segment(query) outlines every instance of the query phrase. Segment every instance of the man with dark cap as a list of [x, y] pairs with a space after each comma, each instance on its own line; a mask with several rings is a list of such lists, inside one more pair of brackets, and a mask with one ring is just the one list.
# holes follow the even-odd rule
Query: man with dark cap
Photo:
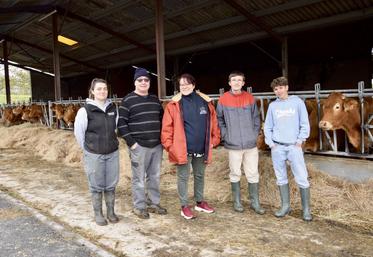
[[145, 219], [149, 219], [149, 212], [163, 215], [167, 214], [167, 210], [160, 206], [160, 174], [163, 149], [160, 140], [161, 122], [163, 115], [163, 109], [157, 96], [149, 94], [150, 82], [150, 77], [148, 71], [142, 68], [137, 68], [134, 75], [134, 80], [135, 90], [124, 97], [119, 108], [119, 112], [118, 129], [120, 134], [124, 139], [128, 146], [130, 155], [132, 172], [132, 195], [134, 208], [133, 211], [138, 217]]

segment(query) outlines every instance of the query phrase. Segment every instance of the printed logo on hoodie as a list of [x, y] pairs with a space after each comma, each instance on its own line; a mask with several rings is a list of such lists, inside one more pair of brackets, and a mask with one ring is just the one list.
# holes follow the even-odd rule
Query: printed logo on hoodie
[[291, 108], [287, 109], [279, 109], [275, 110], [275, 117], [278, 119], [284, 117], [291, 117], [295, 115], [295, 109]]

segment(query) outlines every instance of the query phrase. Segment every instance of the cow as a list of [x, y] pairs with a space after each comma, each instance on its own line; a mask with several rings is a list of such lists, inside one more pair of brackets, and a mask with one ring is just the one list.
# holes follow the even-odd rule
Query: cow
[[55, 111], [55, 115], [57, 119], [58, 120], [62, 120], [63, 118], [64, 113], [65, 109], [64, 105], [60, 104], [52, 103], [51, 107], [50, 108], [54, 113]]
[[76, 115], [80, 107], [79, 105], [71, 104], [70, 104], [66, 106], [65, 109], [63, 117], [63, 120], [68, 127], [71, 128], [72, 128], [75, 120]]
[[[347, 136], [349, 141], [355, 150], [360, 151], [361, 149], [361, 125], [363, 119], [366, 122], [368, 119], [368, 115], [373, 113], [373, 101], [372, 97], [364, 99], [364, 116], [362, 120], [361, 114], [361, 106], [358, 100], [353, 98], [349, 98], [339, 92], [332, 92], [324, 102], [323, 105], [323, 115], [319, 123], [319, 127], [324, 130], [335, 130], [340, 129], [344, 130]], [[366, 148], [363, 150], [367, 150], [368, 144], [367, 137], [364, 140]]]
[[31, 105], [26, 107], [23, 111], [22, 118], [22, 120], [34, 123], [38, 122], [43, 123], [43, 113], [42, 106], [37, 104], [31, 104]]
[[3, 110], [2, 118], [2, 122], [3, 122], [5, 126], [9, 126], [18, 124], [22, 123], [21, 115], [17, 114], [19, 115], [14, 114], [13, 111], [14, 108], [10, 107], [5, 107]]

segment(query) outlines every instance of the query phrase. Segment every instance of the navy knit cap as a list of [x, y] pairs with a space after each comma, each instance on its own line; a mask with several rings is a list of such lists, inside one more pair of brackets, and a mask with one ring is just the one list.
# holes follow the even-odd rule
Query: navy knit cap
[[138, 78], [144, 76], [148, 77], [150, 79], [149, 73], [146, 69], [142, 68], [136, 68], [134, 76], [134, 81]]

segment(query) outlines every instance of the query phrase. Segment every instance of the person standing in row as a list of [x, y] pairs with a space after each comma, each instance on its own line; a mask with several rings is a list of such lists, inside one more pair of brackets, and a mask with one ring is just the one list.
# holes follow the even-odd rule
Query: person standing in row
[[241, 168], [242, 164], [248, 183], [248, 191], [251, 204], [249, 205], [257, 214], [264, 214], [265, 210], [260, 206], [259, 199], [259, 182], [258, 161], [259, 155], [256, 143], [260, 128], [260, 118], [255, 99], [252, 94], [241, 90], [245, 83], [245, 77], [243, 72], [235, 71], [230, 74], [228, 83], [232, 89], [224, 94], [219, 98], [217, 109], [217, 115], [222, 138], [224, 142], [224, 147], [228, 150], [230, 173], [229, 175], [231, 183], [234, 210], [243, 213], [244, 209], [241, 203], [240, 190]]
[[190, 165], [193, 169], [194, 183], [194, 200], [196, 201], [195, 210], [208, 213], [213, 213], [214, 209], [203, 199], [204, 189], [204, 180], [206, 163], [210, 163], [212, 156], [212, 148], [218, 145], [220, 141], [220, 132], [217, 121], [215, 109], [210, 98], [206, 95], [195, 91], [195, 78], [189, 74], [182, 74], [179, 79], [180, 93], [174, 96], [171, 101], [166, 107], [162, 123], [162, 131], [161, 135], [162, 143], [168, 153], [170, 162], [177, 164], [177, 189], [181, 205], [181, 216], [188, 220], [196, 217], [188, 205], [188, 183], [190, 172]]
[[119, 180], [119, 152], [118, 147], [119, 143], [116, 134], [117, 110], [114, 104], [108, 98], [108, 91], [107, 82], [102, 79], [96, 78], [92, 80], [89, 92], [89, 98], [87, 98], [84, 107], [80, 108], [76, 116], [74, 126], [74, 133], [78, 143], [83, 151], [84, 157], [84, 165], [88, 180], [89, 189], [92, 195], [92, 201], [96, 224], [103, 226], [108, 224], [102, 212], [102, 197], [104, 193], [107, 210], [107, 218], [110, 222], [115, 223], [119, 221], [114, 211], [115, 195], [115, 190]]
[[298, 185], [300, 190], [303, 213], [303, 220], [311, 222], [312, 218], [310, 207], [310, 185], [308, 181], [308, 174], [304, 159], [302, 148], [302, 143], [309, 137], [310, 129], [307, 110], [303, 101], [297, 96], [288, 96], [288, 80], [284, 77], [278, 77], [272, 81], [271, 86], [277, 97], [275, 101], [271, 102], [268, 109], [264, 127], [265, 141], [267, 145], [271, 148], [271, 153], [274, 171], [276, 176], [281, 198], [281, 209], [274, 213], [276, 217], [283, 217], [290, 212], [290, 197], [289, 188], [286, 165], [286, 160], [290, 161], [291, 170]]
[[133, 210], [134, 214], [143, 219], [147, 219], [150, 217], [149, 212], [163, 215], [167, 214], [167, 210], [160, 205], [160, 180], [161, 164], [163, 149], [160, 142], [161, 122], [163, 114], [163, 109], [157, 96], [149, 94], [150, 82], [150, 77], [148, 71], [142, 68], [137, 68], [134, 75], [134, 82], [135, 90], [124, 97], [119, 108], [119, 114], [118, 129], [120, 134], [124, 139], [128, 146], [130, 155], [132, 172], [132, 195], [134, 208]]

